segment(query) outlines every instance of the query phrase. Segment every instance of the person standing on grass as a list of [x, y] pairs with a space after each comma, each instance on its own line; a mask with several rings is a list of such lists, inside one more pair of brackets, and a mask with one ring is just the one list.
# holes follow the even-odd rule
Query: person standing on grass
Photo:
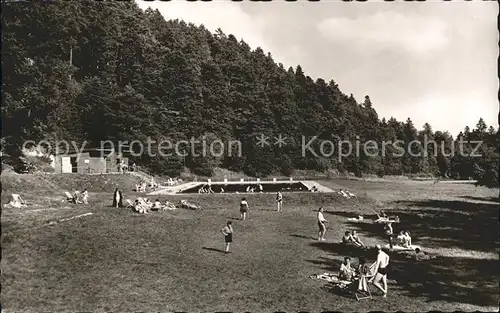
[[277, 210], [278, 212], [282, 212], [282, 205], [283, 197], [280, 191], [278, 191], [276, 195], [277, 206]]
[[242, 201], [240, 203], [240, 219], [242, 220], [246, 220], [246, 216], [249, 209], [248, 202], [247, 204], [246, 198], [242, 198]]
[[385, 233], [388, 238], [389, 244], [391, 251], [393, 248], [393, 243], [392, 239], [393, 233], [392, 223], [390, 221], [389, 224], [388, 222], [384, 228]]
[[231, 245], [232, 240], [232, 236], [233, 232], [232, 223], [231, 221], [228, 221], [226, 226], [221, 231], [225, 238], [225, 249], [224, 251], [226, 254], [229, 253], [230, 243]]
[[120, 192], [119, 188], [116, 188], [114, 193], [112, 206], [118, 208], [123, 206], [122, 201], [123, 197], [122, 196], [121, 190]]
[[318, 241], [325, 241], [325, 238], [324, 238], [326, 231], [326, 227], [325, 223], [329, 222], [324, 218], [323, 213], [323, 209], [324, 208], [320, 207], [317, 214], [318, 226], [319, 228]]
[[[386, 298], [388, 289], [387, 284], [387, 276], [390, 257], [383, 251], [381, 246], [377, 245], [376, 247], [378, 251], [377, 260], [375, 266], [374, 272], [376, 273], [370, 280], [370, 282], [373, 282], [373, 285], [383, 292], [383, 297]], [[380, 285], [381, 279], [383, 286]]]

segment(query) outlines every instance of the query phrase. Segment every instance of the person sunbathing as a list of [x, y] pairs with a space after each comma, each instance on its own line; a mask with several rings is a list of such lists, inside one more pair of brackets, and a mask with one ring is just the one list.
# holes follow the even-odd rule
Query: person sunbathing
[[135, 205], [136, 210], [140, 213], [146, 214], [149, 213], [151, 207], [151, 203], [149, 202], [148, 204], [149, 199], [138, 198], [136, 201], [136, 207]]
[[408, 231], [401, 231], [397, 238], [400, 240], [402, 246], [406, 248], [411, 248], [411, 237]]
[[339, 194], [343, 196], [344, 198], [348, 199], [351, 197], [342, 189], [340, 189]]
[[413, 255], [407, 256], [407, 258], [411, 258], [415, 260], [416, 261], [422, 261], [437, 258], [434, 256], [432, 256], [420, 250], [420, 248], [416, 248]]
[[141, 213], [145, 213], [143, 207], [142, 202], [141, 204], [140, 198], [139, 198], [135, 200], [133, 209], [134, 209], [135, 212]]
[[359, 247], [364, 247], [364, 245], [359, 238], [355, 230], [353, 230], [352, 233], [351, 237], [352, 241], [352, 243]]
[[82, 200], [83, 204], [88, 204], [88, 192], [86, 187], [82, 193]]
[[355, 275], [355, 271], [351, 266], [350, 261], [350, 257], [345, 257], [344, 260], [344, 262], [342, 263], [340, 268], [339, 279], [342, 280], [350, 281], [354, 279]]
[[159, 210], [162, 208], [161, 201], [160, 203], [159, 199], [156, 199], [152, 206], [152, 210]]
[[349, 244], [353, 242], [353, 239], [351, 234], [350, 231], [346, 231], [343, 237], [342, 238], [342, 243], [347, 244]]
[[82, 198], [80, 191], [74, 191], [73, 197], [75, 205], [76, 204], [83, 204], [83, 202], [81, 198]]
[[368, 285], [367, 281], [370, 276], [370, 265], [363, 256], [359, 259], [358, 274], [360, 279], [359, 280], [358, 287], [357, 291], [360, 293], [367, 293], [369, 292]]

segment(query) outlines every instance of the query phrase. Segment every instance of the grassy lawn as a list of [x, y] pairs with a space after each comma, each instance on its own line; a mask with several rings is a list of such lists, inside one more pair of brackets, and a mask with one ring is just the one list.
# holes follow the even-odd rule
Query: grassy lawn
[[[2, 178], [4, 194], [16, 191], [35, 204], [26, 209], [2, 209], [2, 307], [5, 312], [76, 311], [250, 311], [254, 312], [295, 311], [415, 311], [494, 310], [498, 303], [498, 200], [494, 198], [499, 190], [489, 190], [466, 185], [396, 182], [331, 181], [321, 182], [328, 186], [342, 186], [361, 196], [360, 202], [344, 200], [335, 195], [319, 194], [284, 194], [284, 213], [275, 212], [274, 195], [258, 194], [247, 196], [251, 211], [248, 221], [239, 221], [238, 203], [242, 195], [233, 194], [162, 196], [161, 200], [189, 199], [203, 207], [200, 211], [179, 210], [140, 216], [128, 210], [109, 207], [114, 185], [124, 183], [121, 178], [105, 183], [93, 182], [90, 197], [91, 205], [69, 205], [60, 201], [61, 192], [55, 192], [54, 186], [76, 186], [80, 184], [53, 178], [44, 187]], [[358, 214], [373, 215], [371, 208], [386, 208], [388, 212], [398, 214], [402, 220], [401, 226], [412, 231], [414, 243], [437, 255], [437, 259], [418, 263], [390, 253], [393, 270], [388, 277], [398, 282], [389, 285], [389, 296], [385, 300], [373, 289], [373, 300], [360, 301], [332, 292], [326, 282], [309, 278], [313, 274], [338, 271], [340, 259], [347, 255], [356, 258], [364, 254], [374, 261], [376, 252], [347, 249], [338, 244], [344, 230], [355, 229], [368, 244], [384, 243], [379, 227], [368, 221], [361, 223], [348, 223], [347, 218]], [[316, 208], [325, 206], [325, 216], [330, 222], [326, 242], [317, 242]], [[224, 245], [220, 230], [228, 220], [232, 220], [235, 233], [231, 254], [222, 253]], [[81, 214], [92, 211], [93, 215], [48, 226], [47, 221]], [[126, 192], [125, 197], [133, 199], [135, 194]]]

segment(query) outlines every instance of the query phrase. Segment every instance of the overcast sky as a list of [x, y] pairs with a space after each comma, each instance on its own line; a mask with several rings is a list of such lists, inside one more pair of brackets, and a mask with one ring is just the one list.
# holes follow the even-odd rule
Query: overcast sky
[[211, 2], [188, 2], [184, 0], [175, 0], [170, 2], [149, 2], [137, 1], [140, 7], [158, 9], [166, 19], [180, 19], [197, 24], [201, 24], [213, 31], [220, 27], [223, 31], [245, 41], [253, 48], [260, 46], [265, 52], [270, 52], [275, 60], [289, 66], [301, 65], [306, 75], [327, 80], [334, 79], [345, 94], [352, 93], [358, 102], [362, 102], [365, 95], [369, 95], [380, 118], [393, 116], [402, 121], [410, 116], [418, 130], [426, 122], [430, 123], [434, 130], [449, 130], [454, 136], [467, 125], [472, 128], [482, 116], [487, 124], [498, 128], [498, 82], [497, 75], [498, 39], [497, 22], [498, 6], [496, 2], [471, 1], [395, 3], [373, 1], [364, 3], [329, 1], [311, 3], [303, 0], [293, 3], [276, 0], [270, 3], [244, 1], [239, 3], [226, 0], [215, 0]]

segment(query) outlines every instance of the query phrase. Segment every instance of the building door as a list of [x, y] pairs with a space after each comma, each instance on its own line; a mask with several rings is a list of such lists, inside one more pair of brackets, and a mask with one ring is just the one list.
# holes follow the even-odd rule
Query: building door
[[72, 157], [70, 158], [71, 166], [71, 172], [74, 173], [78, 173], [78, 168], [77, 157]]
[[62, 165], [61, 170], [62, 173], [71, 173], [72, 171], [72, 169], [70, 157], [61, 157], [61, 161]]

